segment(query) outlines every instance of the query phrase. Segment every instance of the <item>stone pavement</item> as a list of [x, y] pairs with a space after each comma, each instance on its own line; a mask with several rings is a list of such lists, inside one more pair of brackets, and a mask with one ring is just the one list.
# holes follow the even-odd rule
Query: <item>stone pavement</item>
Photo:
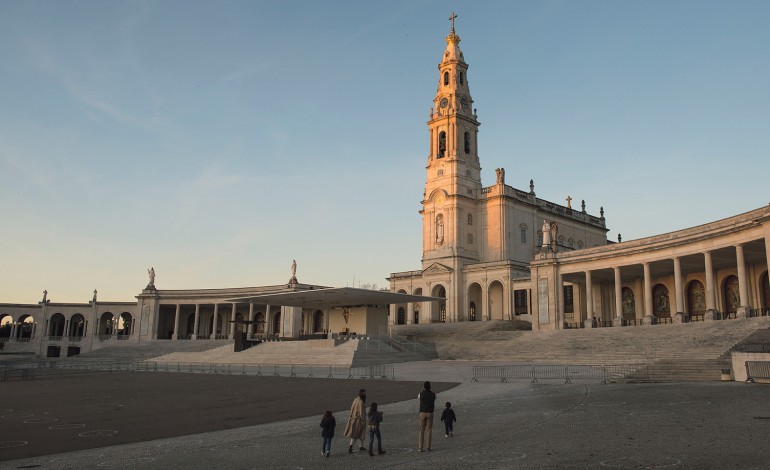
[[347, 411], [334, 412], [339, 422], [331, 458], [320, 457], [320, 415], [256, 425], [0, 463], [0, 469], [34, 468], [51, 469], [101, 468], [154, 469], [210, 468], [231, 469], [322, 469], [393, 468], [500, 469], [519, 468], [644, 469], [660, 468], [683, 469], [770, 469], [767, 449], [770, 432], [770, 390], [767, 386], [736, 383], [621, 384], [576, 383], [564, 385], [558, 382], [534, 384], [524, 381], [512, 383], [469, 383], [471, 363], [435, 361], [399, 365], [396, 378], [414, 379], [418, 376], [434, 381], [463, 379], [463, 384], [440, 393], [438, 402], [451, 401], [457, 414], [454, 437], [444, 438], [442, 423], [435, 417], [432, 452], [416, 453], [417, 425], [417, 399], [412, 398], [380, 407], [385, 412], [382, 428], [385, 456], [370, 457], [364, 452], [347, 453], [347, 441], [341, 436]]

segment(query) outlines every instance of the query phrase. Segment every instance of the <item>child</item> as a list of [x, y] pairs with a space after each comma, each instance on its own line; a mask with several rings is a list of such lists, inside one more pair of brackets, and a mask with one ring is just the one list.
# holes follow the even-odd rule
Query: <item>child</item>
[[451, 408], [451, 403], [446, 401], [446, 407], [441, 416], [441, 421], [443, 421], [445, 425], [445, 437], [453, 436], [453, 423], [457, 420], [454, 412]]
[[369, 446], [369, 455], [373, 457], [373, 445], [374, 439], [376, 436], [378, 443], [378, 455], [384, 454], [385, 452], [382, 448], [381, 442], [380, 425], [383, 419], [383, 412], [377, 410], [377, 403], [373, 402], [368, 413], [368, 423], [370, 439]]
[[323, 440], [322, 445], [322, 456], [328, 457], [330, 456], [331, 442], [334, 435], [334, 430], [336, 425], [336, 421], [334, 417], [330, 411], [326, 411], [322, 419], [320, 426], [322, 429], [322, 436]]

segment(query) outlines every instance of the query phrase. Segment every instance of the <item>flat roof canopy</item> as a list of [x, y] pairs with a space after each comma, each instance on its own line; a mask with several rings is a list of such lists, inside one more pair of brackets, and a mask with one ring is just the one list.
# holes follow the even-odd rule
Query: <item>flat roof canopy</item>
[[350, 307], [362, 305], [378, 305], [433, 301], [444, 300], [440, 298], [414, 295], [356, 288], [345, 287], [343, 288], [320, 288], [236, 298], [227, 300], [231, 302], [256, 303], [269, 305], [311, 308], [321, 308]]

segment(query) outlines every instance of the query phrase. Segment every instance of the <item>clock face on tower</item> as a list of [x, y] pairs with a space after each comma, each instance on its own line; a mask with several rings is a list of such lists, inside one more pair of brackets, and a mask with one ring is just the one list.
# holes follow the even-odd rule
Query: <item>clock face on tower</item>
[[442, 108], [446, 108], [448, 104], [448, 99], [446, 98], [442, 98], [440, 102], [440, 107]]
[[437, 207], [441, 207], [445, 201], [445, 198], [443, 194], [439, 194], [441, 195], [438, 195], [435, 202]]

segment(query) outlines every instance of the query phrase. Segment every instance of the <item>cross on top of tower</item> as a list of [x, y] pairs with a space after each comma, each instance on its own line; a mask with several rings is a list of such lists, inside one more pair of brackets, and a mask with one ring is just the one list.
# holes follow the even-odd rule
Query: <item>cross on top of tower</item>
[[452, 14], [449, 18], [449, 19], [452, 23], [452, 24], [451, 30], [453, 34], [455, 30], [455, 20], [457, 17], [456, 13], [454, 12], [452, 12]]

